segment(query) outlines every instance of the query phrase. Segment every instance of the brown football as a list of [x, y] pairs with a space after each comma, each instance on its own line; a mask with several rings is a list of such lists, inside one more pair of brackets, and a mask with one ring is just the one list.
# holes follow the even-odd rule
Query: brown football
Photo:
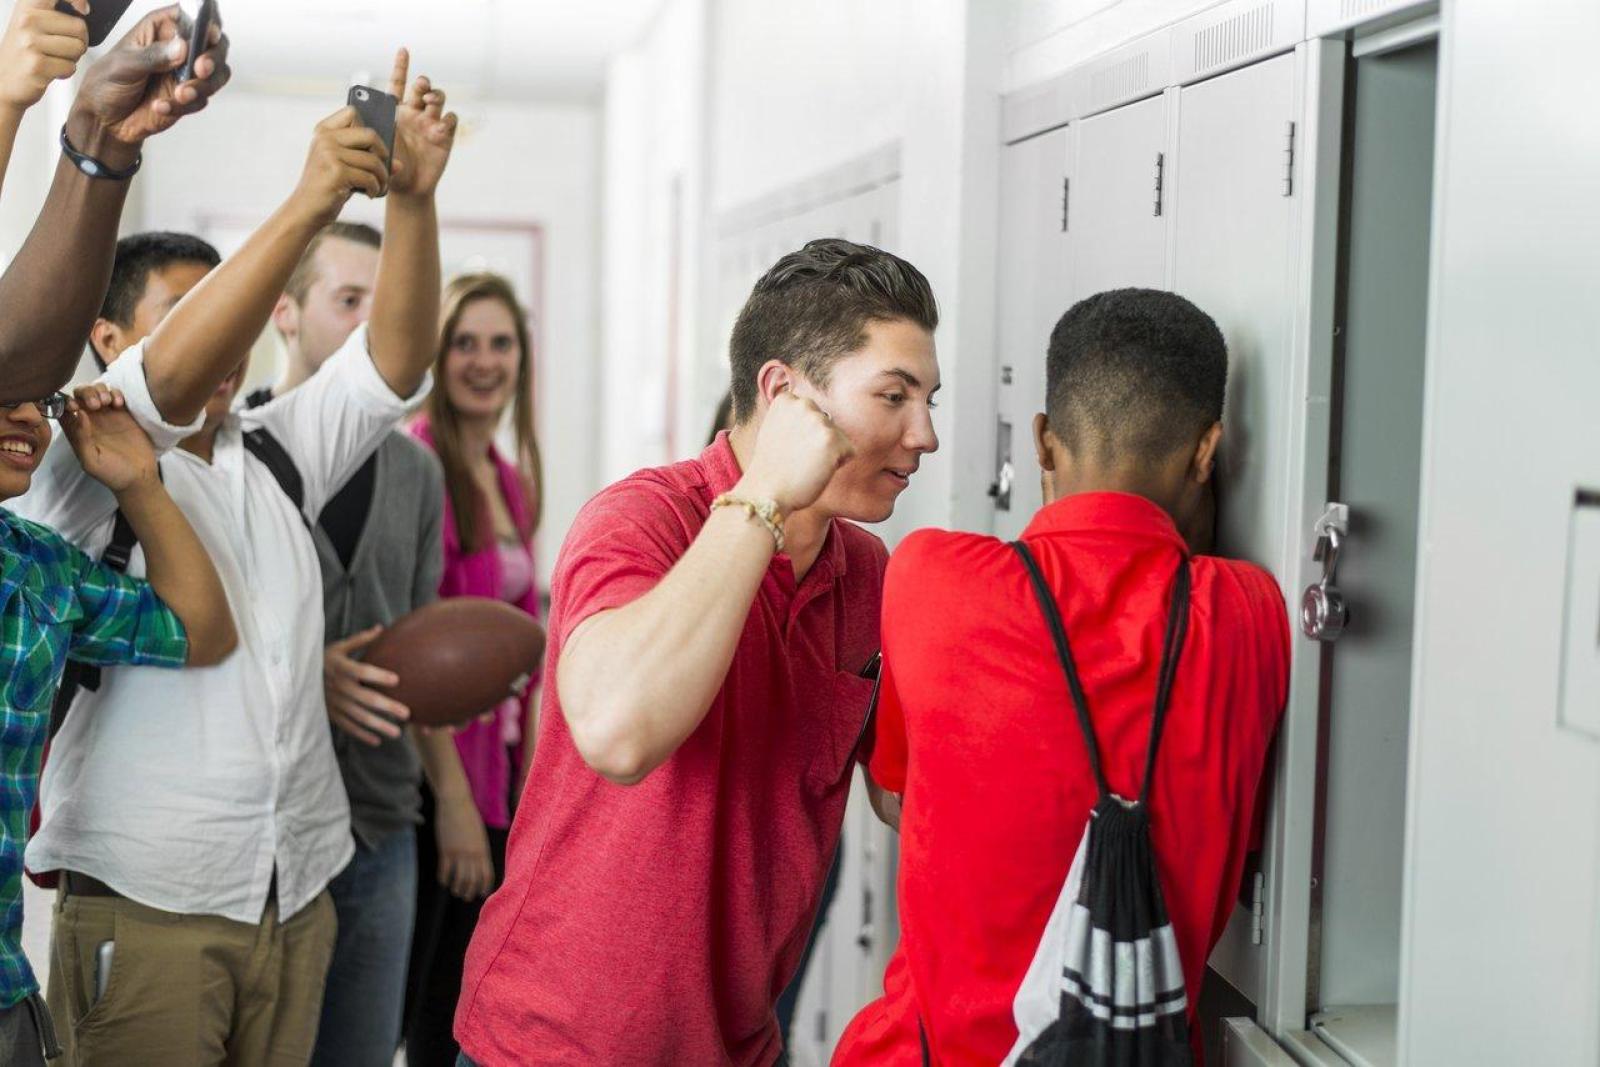
[[540, 623], [522, 610], [494, 599], [471, 597], [445, 598], [401, 617], [383, 631], [366, 651], [365, 662], [396, 672], [400, 683], [388, 694], [411, 709], [411, 723], [428, 726], [449, 726], [467, 722], [521, 691], [541, 666], [546, 634]]

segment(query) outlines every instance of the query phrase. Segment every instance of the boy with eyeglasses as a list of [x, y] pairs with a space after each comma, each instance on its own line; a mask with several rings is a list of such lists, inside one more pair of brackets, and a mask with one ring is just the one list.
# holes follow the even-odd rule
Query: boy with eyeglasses
[[53, 1029], [22, 949], [22, 857], [52, 701], [68, 657], [96, 665], [135, 664], [173, 668], [217, 664], [232, 651], [237, 638], [225, 593], [210, 558], [159, 480], [152, 444], [125, 409], [121, 396], [101, 385], [81, 389], [76, 402], [59, 393], [38, 401], [0, 403], [0, 501], [25, 494], [52, 435], [49, 420], [58, 420], [85, 471], [111, 491], [147, 551], [147, 579], [132, 578], [94, 560], [49, 529], [0, 509], [0, 1063], [35, 1066], [57, 1051]]

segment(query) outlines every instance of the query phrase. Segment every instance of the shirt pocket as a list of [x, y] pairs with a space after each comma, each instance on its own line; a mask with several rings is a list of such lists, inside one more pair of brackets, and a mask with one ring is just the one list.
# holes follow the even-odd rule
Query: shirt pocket
[[849, 772], [868, 725], [875, 682], [850, 672], [835, 672], [825, 685], [819, 686], [823, 696], [814, 712], [821, 724], [808, 775], [809, 783], [816, 792], [826, 793], [848, 779]]

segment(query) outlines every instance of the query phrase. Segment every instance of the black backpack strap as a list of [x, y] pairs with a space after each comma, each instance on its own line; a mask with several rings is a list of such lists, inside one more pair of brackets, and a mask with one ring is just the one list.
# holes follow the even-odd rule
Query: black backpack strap
[[1060, 662], [1066, 678], [1087, 753], [1101, 800], [1112, 794], [1104, 775], [1097, 743], [1085, 696], [1055, 598], [1030, 550], [1020, 541], [1010, 543], [1028, 571], [1037, 598], [1050, 630]]
[[260, 427], [243, 432], [243, 443], [245, 448], [268, 468], [284, 493], [290, 500], [305, 522], [304, 509], [305, 495], [302, 477], [292, 458], [277, 439], [266, 429]]
[[[98, 666], [69, 659], [65, 666], [60, 684], [53, 702], [46, 737], [52, 740], [60, 730], [69, 709], [79, 690], [97, 691], [101, 681], [101, 671]], [[119, 508], [115, 513], [111, 538], [101, 557], [102, 564], [119, 573], [126, 573], [133, 549], [138, 543], [137, 535], [125, 514]]]
[[[1188, 557], [1184, 555], [1179, 560], [1168, 617], [1143, 781], [1138, 802], [1147, 803], [1157, 753], [1170, 702], [1170, 698], [1187, 633], [1191, 582]], [[1023, 542], [1010, 543], [1027, 569], [1042, 611], [1048, 624], [1064, 671], [1101, 800], [1112, 794], [1104, 775], [1088, 706], [1055, 598], [1031, 552]]]
[[1152, 782], [1157, 752], [1163, 733], [1172, 689], [1186, 639], [1188, 626], [1191, 580], [1188, 557], [1184, 555], [1180, 557], [1174, 581], [1157, 695], [1152, 721], [1142, 788], [1139, 799], [1141, 804], [1147, 803]]

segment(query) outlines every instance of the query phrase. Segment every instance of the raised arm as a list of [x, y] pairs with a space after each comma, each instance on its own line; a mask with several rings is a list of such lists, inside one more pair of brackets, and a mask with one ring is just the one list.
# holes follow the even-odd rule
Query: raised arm
[[55, 0], [17, 0], [0, 43], [0, 180], [8, 168], [21, 122], [26, 110], [38, 102], [52, 81], [71, 77], [87, 47], [87, 27], [82, 16], [88, 13], [87, 0], [69, 0], [80, 15], [62, 14], [55, 9]]
[[[46, 396], [67, 382], [77, 364], [108, 285], [118, 227], [130, 180], [107, 177], [90, 178], [64, 156], [58, 162], [49, 195], [26, 242], [0, 278], [0, 398], [25, 399]], [[173, 72], [186, 57], [188, 44], [177, 37], [175, 6], [152, 13], [87, 70], [64, 130], [73, 148], [114, 170], [126, 170], [138, 160], [144, 141], [174, 125], [183, 115], [199, 110], [228, 81], [227, 38], [217, 28], [211, 48], [196, 62], [196, 79], [178, 86]]]
[[147, 579], [156, 594], [183, 623], [188, 639], [190, 666], [208, 666], [222, 661], [236, 647], [237, 637], [226, 594], [207, 551], [160, 481], [154, 450], [144, 432], [122, 405], [121, 397], [104, 385], [96, 384], [78, 390], [72, 411], [63, 420], [63, 429], [86, 472], [109, 488], [134, 530], [145, 557]]
[[[689, 548], [654, 588], [626, 606], [596, 614], [573, 629], [560, 652], [555, 675], [562, 708], [580, 755], [601, 775], [620, 784], [634, 784], [667, 759], [699, 725], [724, 682], [753, 600], [776, 548], [768, 529], [738, 507], [714, 510]], [[814, 503], [841, 462], [851, 453], [849, 443], [813, 403], [784, 393], [775, 400], [761, 428], [753, 460], [733, 494], [752, 501], [771, 500], [785, 516]]]
[[369, 326], [372, 358], [381, 376], [397, 396], [409, 397], [418, 389], [436, 350], [441, 285], [438, 226], [434, 194], [450, 158], [457, 124], [456, 115], [444, 111], [445, 95], [420, 76], [407, 87], [409, 55], [403, 48], [397, 55], [389, 89], [401, 100], [396, 119], [396, 167], [391, 183], [386, 212], [385, 231]]
[[164, 420], [181, 425], [194, 419], [219, 384], [240, 365], [266, 324], [289, 277], [313, 237], [338, 214], [354, 191], [381, 196], [388, 176], [381, 137], [358, 124], [354, 108], [345, 107], [317, 125], [305, 170], [294, 192], [236, 252], [209, 274], [172, 310], [146, 342], [143, 362], [151, 397]]

